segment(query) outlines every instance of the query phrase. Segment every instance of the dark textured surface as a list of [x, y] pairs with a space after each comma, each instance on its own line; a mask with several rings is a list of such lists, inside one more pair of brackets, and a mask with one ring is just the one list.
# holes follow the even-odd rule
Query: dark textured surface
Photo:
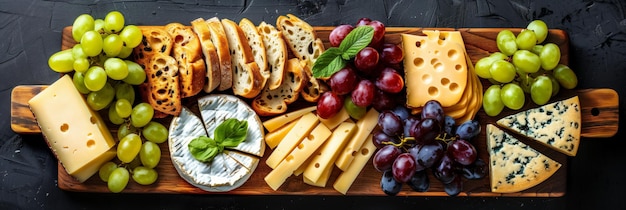
[[[447, 210], [455, 207], [475, 209], [626, 209], [625, 176], [623, 168], [626, 160], [624, 134], [620, 129], [615, 137], [606, 139], [583, 139], [577, 156], [569, 159], [567, 194], [560, 198], [520, 198], [498, 197], [479, 198], [457, 197], [423, 197], [257, 196], [141, 194], [96, 194], [64, 192], [56, 187], [57, 163], [39, 135], [17, 135], [10, 130], [10, 92], [13, 87], [20, 84], [50, 84], [59, 76], [47, 67], [47, 57], [60, 49], [61, 28], [72, 24], [74, 18], [82, 13], [90, 13], [96, 17], [102, 17], [111, 10], [119, 10], [125, 14], [127, 23], [142, 25], [163, 25], [170, 22], [186, 23], [198, 17], [208, 18], [215, 16], [237, 20], [245, 17], [257, 23], [263, 20], [273, 23], [277, 16], [289, 13], [298, 15], [313, 25], [336, 25], [346, 23], [353, 24], [360, 16], [380, 20], [388, 26], [447, 27], [525, 27], [530, 20], [539, 18], [547, 22], [550, 27], [566, 30], [570, 37], [570, 65], [579, 76], [579, 88], [612, 88], [622, 95], [626, 89], [622, 82], [626, 77], [626, 1], [532, 1], [518, 0], [504, 1], [468, 0], [416, 1], [308, 1], [304, 0], [284, 1], [187, 1], [179, 0], [154, 2], [137, 0], [124, 2], [67, 0], [63, 1], [0, 0], [0, 122], [0, 209], [33, 209], [37, 208], [60, 209], [127, 208], [141, 206], [154, 209], [255, 209], [344, 208], [348, 209], [417, 208], [442, 207]], [[625, 120], [620, 115], [621, 128]], [[626, 111], [621, 105], [620, 112]]]

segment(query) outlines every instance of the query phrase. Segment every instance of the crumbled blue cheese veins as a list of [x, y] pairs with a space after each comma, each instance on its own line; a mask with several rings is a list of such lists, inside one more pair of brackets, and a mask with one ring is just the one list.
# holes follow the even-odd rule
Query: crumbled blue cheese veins
[[487, 141], [490, 158], [490, 168], [491, 188], [492, 192], [503, 193], [509, 193], [522, 191], [532, 187], [544, 181], [554, 174], [561, 166], [561, 164], [540, 153], [492, 124], [488, 124], [486, 129], [487, 135]]
[[497, 121], [497, 124], [512, 131], [536, 140], [558, 151], [570, 156], [575, 156], [577, 152], [580, 139], [581, 127], [581, 109], [578, 97], [576, 96], [565, 100], [559, 101], [512, 115], [503, 118]]

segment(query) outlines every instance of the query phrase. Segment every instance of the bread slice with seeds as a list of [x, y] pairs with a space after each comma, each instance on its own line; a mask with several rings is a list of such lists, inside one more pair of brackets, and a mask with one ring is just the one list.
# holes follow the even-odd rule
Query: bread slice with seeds
[[192, 27], [185, 26], [179, 23], [171, 23], [164, 26], [170, 35], [174, 40], [171, 56], [175, 58], [178, 64], [180, 90], [182, 99], [183, 98], [194, 96], [200, 92], [203, 89], [206, 77], [206, 68], [205, 63], [202, 57], [202, 48], [199, 40], [195, 32], [190, 28]]
[[231, 61], [232, 61], [230, 54], [230, 48], [225, 31], [221, 22], [216, 16], [212, 18], [205, 20], [209, 27], [211, 35], [211, 40], [215, 46], [217, 54], [219, 59], [221, 76], [220, 79], [220, 84], [217, 89], [221, 91], [228, 89], [232, 87], [233, 73]]
[[287, 47], [283, 38], [282, 33], [273, 26], [265, 22], [261, 22], [257, 28], [263, 39], [264, 44], [268, 62], [268, 68], [270, 72], [269, 78], [265, 86], [270, 88], [270, 90], [274, 90], [281, 86], [283, 79], [283, 74], [288, 57], [288, 52]]
[[233, 81], [232, 88], [234, 94], [247, 98], [254, 98], [260, 93], [263, 87], [262, 86], [263, 76], [261, 75], [259, 67], [254, 60], [251, 49], [241, 28], [234, 21], [227, 19], [221, 19], [230, 49], [230, 53], [233, 72]]
[[278, 16], [276, 23], [277, 28], [281, 31], [285, 39], [293, 54], [300, 59], [306, 61], [307, 66], [311, 69], [315, 61], [324, 51], [324, 46], [322, 41], [317, 37], [313, 28], [306, 22], [292, 14], [288, 14], [285, 16]]
[[199, 38], [202, 49], [203, 54], [206, 67], [206, 75], [205, 84], [203, 89], [206, 93], [210, 93], [218, 87], [220, 83], [221, 72], [220, 69], [219, 58], [215, 46], [211, 40], [211, 35], [209, 27], [203, 18], [199, 18], [191, 21], [192, 28]]
[[142, 32], [142, 40], [140, 44], [133, 49], [133, 60], [140, 65], [145, 69], [152, 57], [157, 54], [163, 54], [170, 55], [172, 49], [173, 43], [173, 39], [165, 29], [161, 26], [146, 26], [140, 28]]
[[283, 82], [277, 89], [271, 90], [268, 85], [263, 89], [262, 93], [254, 99], [251, 105], [257, 114], [264, 116], [271, 116], [284, 113], [288, 110], [288, 105], [296, 101], [299, 97], [299, 93], [304, 87], [307, 82], [307, 77], [304, 71], [304, 67], [297, 58], [292, 58], [286, 62]]
[[239, 26], [244, 33], [249, 45], [251, 49], [254, 60], [258, 66], [261, 74], [263, 76], [262, 87], [266, 86], [266, 83], [270, 76], [270, 71], [268, 67], [268, 64], [266, 52], [266, 47], [264, 44], [262, 36], [259, 33], [256, 26], [247, 18], [242, 18], [239, 23]]
[[153, 56], [146, 68], [147, 82], [149, 86], [150, 94], [148, 98], [148, 101], [155, 110], [168, 114], [177, 116], [180, 112], [182, 107], [181, 102], [181, 97], [179, 79], [178, 74], [179, 74], [177, 61], [171, 56], [159, 53]]

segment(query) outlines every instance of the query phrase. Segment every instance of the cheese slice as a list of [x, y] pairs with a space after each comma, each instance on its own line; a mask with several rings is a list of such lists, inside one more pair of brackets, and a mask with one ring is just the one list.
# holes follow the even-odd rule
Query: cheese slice
[[319, 123], [318, 117], [310, 112], [304, 115], [300, 118], [295, 126], [281, 141], [279, 145], [275, 148], [266, 161], [267, 165], [272, 168], [276, 168], [281, 161], [299, 144], [304, 137], [308, 135], [311, 130]]
[[340, 124], [345, 121], [349, 119], [350, 117], [346, 109], [342, 107], [342, 109], [336, 114], [330, 118], [328, 119], [324, 119], [320, 117], [320, 122], [326, 125], [329, 129], [333, 130], [334, 129]]
[[490, 162], [490, 170], [491, 188], [492, 192], [505, 193], [509, 193], [522, 191], [537, 185], [552, 176], [561, 166], [561, 164], [538, 152], [520, 141], [491, 124], [487, 124], [487, 140]]
[[267, 132], [272, 132], [286, 124], [294, 120], [299, 118], [304, 115], [316, 110], [317, 106], [312, 106], [310, 107], [309, 107], [298, 110], [285, 114], [275, 117], [264, 122], [263, 121], [263, 126], [269, 131]]
[[323, 171], [319, 178], [315, 181], [313, 181], [309, 179], [305, 176], [303, 176], [303, 182], [312, 186], [321, 187], [325, 187], [329, 179], [332, 172], [332, 170], [334, 167], [334, 165], [332, 164], [328, 164], [323, 170]]
[[405, 56], [404, 60], [406, 93], [407, 97], [407, 106], [412, 107], [420, 107], [430, 100], [437, 100], [441, 103], [442, 107], [447, 107], [455, 104], [460, 100], [467, 83], [467, 65], [464, 54], [465, 50], [460, 32], [456, 31], [447, 32], [423, 30], [422, 32], [427, 36], [419, 36], [407, 34], [402, 34], [402, 43]]
[[357, 129], [356, 133], [354, 135], [342, 150], [339, 156], [335, 162], [335, 165], [343, 171], [347, 170], [347, 169], [351, 162], [357, 154], [359, 150], [366, 140], [367, 137], [372, 131], [376, 126], [378, 121], [379, 112], [372, 108], [366, 113], [364, 117], [357, 121], [356, 125]]
[[344, 122], [339, 125], [333, 132], [333, 133], [327, 142], [322, 146], [317, 154], [311, 157], [311, 161], [307, 166], [304, 172], [304, 177], [309, 180], [315, 182], [322, 176], [329, 166], [332, 166], [335, 161], [340, 153], [341, 150], [352, 136], [357, 129], [355, 123], [349, 122]]
[[288, 133], [295, 126], [298, 121], [299, 120], [295, 120], [290, 122], [286, 125], [272, 132], [270, 132], [265, 135], [265, 139], [266, 145], [267, 145], [272, 149], [274, 149]]
[[273, 170], [264, 178], [266, 182], [272, 189], [277, 190], [284, 182], [288, 177], [292, 175], [294, 171], [308, 159], [327, 139], [332, 133], [326, 126], [322, 124], [318, 124], [304, 140]]
[[538, 141], [558, 151], [570, 156], [575, 156], [577, 152], [580, 139], [581, 127], [581, 109], [578, 97], [576, 96], [568, 99], [547, 104], [537, 108], [531, 109], [505, 117], [497, 121], [497, 124], [517, 133], [528, 137]]
[[358, 151], [355, 155], [355, 157], [351, 164], [340, 174], [333, 185], [334, 189], [341, 193], [345, 195], [356, 179], [362, 170], [365, 165], [370, 162], [370, 157], [376, 152], [376, 147], [373, 143], [371, 134], [367, 136], [367, 140]]
[[60, 162], [68, 173], [82, 183], [97, 172], [100, 166], [114, 157], [111, 152], [115, 153], [114, 147], [115, 141], [112, 136], [106, 125], [97, 112], [91, 110], [81, 95], [75, 87], [70, 76], [65, 75], [41, 92], [28, 101], [30, 108], [33, 113], [42, 132], [50, 148]]

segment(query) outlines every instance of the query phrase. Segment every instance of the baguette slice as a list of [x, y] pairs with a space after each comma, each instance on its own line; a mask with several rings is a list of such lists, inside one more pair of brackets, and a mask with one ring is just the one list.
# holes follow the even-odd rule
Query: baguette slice
[[220, 84], [217, 89], [221, 91], [228, 89], [232, 87], [233, 78], [231, 66], [232, 66], [231, 62], [230, 49], [227, 37], [222, 24], [217, 17], [213, 17], [205, 21], [208, 25], [210, 30], [211, 40], [215, 46], [218, 55], [220, 67], [221, 76], [220, 80]]
[[[152, 94], [150, 90], [150, 86], [146, 81], [138, 86], [140, 93], [141, 98], [143, 102], [147, 102], [150, 103], [149, 101]], [[153, 118], [158, 119], [164, 118], [170, 115], [164, 113], [153, 108], [154, 110]], [[150, 105], [153, 107], [154, 107], [152, 104]]]
[[147, 81], [150, 91], [150, 96], [148, 97], [148, 101], [155, 110], [171, 115], [177, 116], [182, 109], [180, 87], [178, 73], [179, 75], [177, 60], [170, 56], [163, 54], [156, 54], [151, 59], [146, 69]]
[[199, 40], [197, 36], [190, 27], [185, 26], [179, 23], [171, 23], [164, 26], [170, 35], [174, 39], [174, 43], [171, 56], [175, 58], [178, 62], [179, 78], [181, 97], [184, 98], [196, 95], [203, 89], [206, 76], [206, 67], [203, 59], [202, 58], [202, 48]]
[[291, 14], [287, 14], [286, 16], [279, 16], [276, 23], [277, 27], [282, 33], [293, 54], [300, 59], [305, 61], [309, 69], [312, 69], [314, 63], [324, 50], [323, 42], [317, 37], [313, 28], [306, 22]]
[[328, 90], [329, 88], [323, 85], [325, 84], [321, 82], [316, 78], [312, 75], [311, 68], [310, 69], [308, 65], [302, 64], [303, 65], [305, 69], [304, 70], [307, 76], [308, 82], [307, 81], [306, 86], [301, 92], [301, 94], [306, 101], [311, 102], [317, 102], [322, 93]]
[[288, 110], [288, 105], [296, 101], [299, 97], [299, 93], [304, 87], [307, 82], [307, 77], [304, 71], [305, 70], [297, 58], [292, 58], [286, 62], [285, 71], [283, 81], [284, 81], [277, 89], [271, 90], [267, 85], [261, 94], [254, 99], [251, 106], [255, 111], [258, 114], [262, 116], [271, 116], [284, 113]]
[[259, 94], [263, 88], [262, 85], [263, 77], [258, 66], [254, 60], [251, 49], [241, 28], [234, 22], [228, 19], [222, 19], [222, 24], [226, 33], [229, 45], [231, 49], [231, 58], [233, 70], [233, 81], [232, 88], [234, 94], [247, 98], [253, 98]]
[[281, 32], [279, 31], [273, 26], [262, 21], [258, 27], [259, 32], [263, 38], [265, 48], [268, 62], [268, 68], [270, 72], [269, 80], [267, 81], [266, 86], [268, 86], [270, 90], [274, 90], [281, 86], [283, 79], [283, 74], [288, 57], [288, 53], [286, 45]]
[[242, 18], [239, 23], [239, 26], [244, 33], [248, 43], [251, 48], [253, 57], [255, 61], [259, 67], [261, 75], [263, 76], [262, 87], [266, 86], [266, 83], [270, 76], [270, 71], [268, 67], [268, 62], [266, 52], [266, 47], [262, 37], [259, 33], [256, 26], [247, 18]]
[[220, 78], [221, 74], [220, 69], [219, 58], [215, 47], [211, 39], [211, 33], [208, 24], [202, 18], [198, 18], [198, 19], [191, 21], [192, 27], [195, 33], [197, 34], [201, 44], [205, 62], [206, 64], [206, 77], [205, 84], [203, 89], [206, 93], [210, 93], [218, 87], [220, 83]]
[[170, 55], [174, 41], [167, 31], [161, 26], [147, 26], [141, 27], [142, 35], [142, 41], [138, 46], [133, 49], [134, 61], [140, 65], [145, 69], [148, 64], [153, 56], [157, 54], [163, 54]]

